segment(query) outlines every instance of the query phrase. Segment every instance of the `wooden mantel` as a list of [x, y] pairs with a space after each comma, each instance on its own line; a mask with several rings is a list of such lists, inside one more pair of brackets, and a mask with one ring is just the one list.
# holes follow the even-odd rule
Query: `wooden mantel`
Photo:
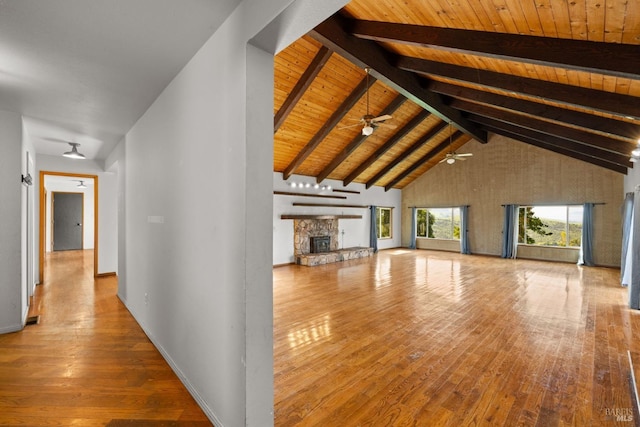
[[314, 219], [319, 220], [340, 219], [361, 219], [363, 215], [329, 215], [297, 214], [282, 214], [281, 217], [282, 220], [303, 220]]

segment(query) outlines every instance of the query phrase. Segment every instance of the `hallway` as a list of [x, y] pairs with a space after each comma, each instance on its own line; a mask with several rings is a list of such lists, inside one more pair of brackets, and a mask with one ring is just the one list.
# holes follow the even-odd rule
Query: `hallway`
[[211, 426], [210, 422], [183, 385], [116, 295], [117, 277], [93, 279], [93, 250], [55, 252], [47, 255], [45, 262], [45, 284], [37, 286], [30, 314], [39, 315], [39, 323], [16, 333], [0, 335], [0, 425], [55, 426], [81, 425], [86, 426]]

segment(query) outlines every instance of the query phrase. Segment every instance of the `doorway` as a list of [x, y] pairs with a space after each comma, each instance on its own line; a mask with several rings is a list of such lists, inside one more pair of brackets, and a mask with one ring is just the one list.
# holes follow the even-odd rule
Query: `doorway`
[[80, 250], [84, 249], [83, 238], [84, 206], [84, 193], [75, 193], [54, 191], [52, 194], [52, 209], [51, 207], [53, 221], [52, 228], [52, 251], [76, 250]]
[[[81, 184], [93, 185], [93, 195], [90, 199], [88, 195], [83, 204], [84, 215], [81, 220], [77, 219], [75, 223], [71, 223], [70, 228], [83, 229], [82, 238], [81, 249], [93, 246], [94, 250], [93, 257], [93, 271], [94, 277], [98, 277], [98, 203], [99, 195], [98, 176], [96, 175], [45, 171], [40, 171], [39, 198], [39, 284], [44, 283], [44, 261], [47, 250], [54, 249], [50, 240], [49, 235], [53, 234], [51, 224], [47, 219], [53, 217], [53, 211], [48, 209], [48, 201], [51, 197], [53, 193], [73, 193], [77, 190], [69, 191], [51, 191], [47, 188], [55, 188], [48, 183], [51, 179], [64, 180], [75, 185], [82, 181]], [[87, 217], [87, 205], [93, 211], [93, 215], [91, 215], [93, 222], [92, 226], [85, 221]], [[88, 226], [92, 232], [93, 245], [87, 245], [86, 233]], [[81, 224], [80, 226], [72, 224]]]

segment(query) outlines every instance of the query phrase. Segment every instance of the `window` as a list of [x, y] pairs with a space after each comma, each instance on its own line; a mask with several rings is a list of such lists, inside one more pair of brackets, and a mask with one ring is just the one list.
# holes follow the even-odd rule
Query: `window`
[[561, 247], [580, 247], [581, 241], [583, 209], [583, 205], [570, 205], [568, 206], [521, 206], [519, 209], [519, 230], [518, 243], [522, 244]]
[[378, 239], [388, 238], [392, 238], [391, 216], [391, 212], [392, 208], [382, 207], [377, 207], [376, 210], [377, 236]]
[[416, 211], [416, 237], [441, 239], [460, 240], [460, 209], [456, 207], [450, 207], [448, 208], [418, 208]]

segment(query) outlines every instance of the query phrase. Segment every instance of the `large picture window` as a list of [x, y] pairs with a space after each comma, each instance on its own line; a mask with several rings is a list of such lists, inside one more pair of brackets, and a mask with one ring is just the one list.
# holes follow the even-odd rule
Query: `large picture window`
[[562, 247], [580, 247], [581, 241], [583, 210], [583, 205], [567, 205], [565, 206], [520, 206], [519, 211], [519, 229], [518, 243], [532, 245]]
[[392, 238], [392, 208], [386, 207], [377, 207], [376, 210], [377, 234], [377, 239]]
[[456, 207], [450, 207], [446, 208], [420, 208], [416, 209], [416, 237], [421, 238], [426, 238], [460, 240], [460, 208]]

